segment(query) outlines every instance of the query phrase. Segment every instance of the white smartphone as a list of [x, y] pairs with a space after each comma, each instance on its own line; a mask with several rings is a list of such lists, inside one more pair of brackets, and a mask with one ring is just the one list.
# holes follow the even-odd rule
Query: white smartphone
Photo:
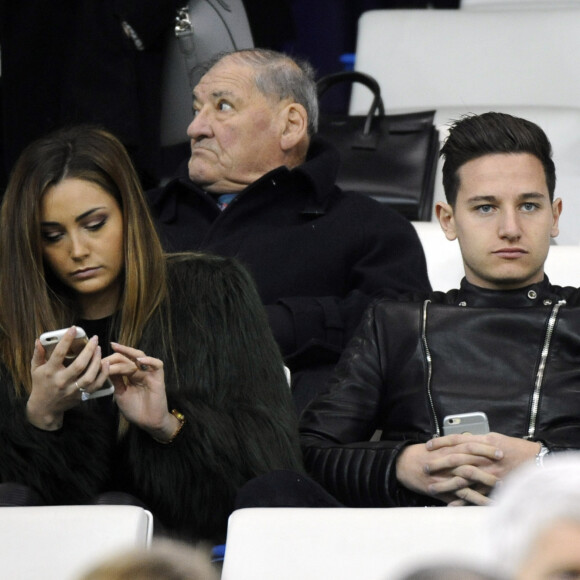
[[[87, 336], [83, 328], [76, 326], [76, 335], [69, 350], [65, 356], [63, 363], [67, 367], [79, 355], [88, 342]], [[67, 328], [42, 333], [40, 337], [40, 341], [46, 352], [47, 358], [50, 357], [54, 349], [68, 330]], [[92, 393], [86, 394], [86, 398], [97, 398], [113, 394], [114, 390], [114, 386], [108, 378], [102, 388]]]
[[483, 412], [474, 412], [470, 413], [466, 413], [446, 416], [443, 421], [443, 435], [458, 434], [470, 434], [477, 435], [489, 433], [489, 425], [487, 415]]

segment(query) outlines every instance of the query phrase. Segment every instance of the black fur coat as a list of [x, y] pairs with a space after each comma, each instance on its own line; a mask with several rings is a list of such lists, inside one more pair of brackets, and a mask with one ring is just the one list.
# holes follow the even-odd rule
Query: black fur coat
[[[63, 427], [57, 432], [41, 431], [25, 420], [25, 400], [15, 396], [11, 377], [3, 366], [0, 387], [0, 482], [14, 481], [31, 486], [50, 504], [75, 504], [88, 502], [102, 491], [117, 490], [132, 493], [147, 505], [165, 526], [185, 539], [222, 541], [237, 489], [252, 477], [277, 469], [301, 470], [295, 413], [282, 368], [282, 361], [251, 279], [233, 259], [199, 256], [188, 260], [170, 260], [169, 273], [171, 314], [166, 318], [158, 311], [148, 323], [139, 347], [147, 354], [164, 360], [169, 409], [176, 408], [186, 416], [186, 424], [172, 445], [161, 445], [134, 425], [119, 442], [117, 435], [118, 413], [111, 398], [92, 400], [66, 412]], [[172, 353], [162, 345], [161, 332], [170, 337]], [[170, 331], [162, 320], [170, 320]]]

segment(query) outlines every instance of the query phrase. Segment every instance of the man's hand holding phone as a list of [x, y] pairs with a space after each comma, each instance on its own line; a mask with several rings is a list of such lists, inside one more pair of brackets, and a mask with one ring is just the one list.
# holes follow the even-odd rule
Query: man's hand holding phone
[[[513, 470], [524, 462], [533, 459], [539, 451], [541, 446], [538, 442], [526, 440], [522, 438], [509, 436], [494, 432], [481, 435], [452, 435], [431, 439], [426, 445], [430, 452], [466, 453], [474, 455], [475, 460], [470, 461], [466, 460], [466, 466], [470, 471], [473, 490], [456, 493], [457, 499], [453, 501], [452, 505], [480, 504], [478, 500], [480, 496], [475, 496], [478, 482], [484, 481], [487, 476], [494, 478], [496, 482], [501, 480]], [[439, 460], [429, 462], [428, 466], [435, 471], [443, 466]], [[495, 450], [493, 461], [490, 454], [490, 450]]]
[[481, 468], [497, 462], [503, 457], [503, 453], [492, 445], [474, 441], [477, 437], [472, 435], [458, 434], [431, 439], [427, 443], [411, 445], [405, 448], [398, 457], [396, 472], [399, 483], [411, 490], [421, 494], [437, 498], [451, 505], [459, 505], [463, 502], [482, 506], [490, 502], [487, 495], [497, 482], [499, 478]]
[[414, 491], [440, 499], [449, 505], [485, 505], [490, 503], [488, 496], [495, 485], [520, 464], [535, 457], [540, 447], [540, 443], [492, 432], [486, 434], [476, 435], [461, 433], [431, 439], [427, 443], [407, 446], [401, 453], [397, 461], [397, 478], [402, 485]]
[[534, 457], [539, 450], [540, 443], [490, 432], [487, 416], [482, 411], [445, 416], [443, 423], [444, 436], [431, 439], [425, 444], [410, 445], [402, 451], [397, 461], [397, 478], [402, 485], [416, 492], [435, 497], [450, 505], [484, 505], [489, 503], [488, 495], [493, 487], [511, 471], [523, 462]]
[[[55, 331], [58, 336], [49, 356], [39, 338], [36, 342], [31, 364], [32, 389], [26, 408], [28, 421], [40, 429], [49, 430], [57, 430], [62, 426], [63, 418], [65, 412], [83, 401], [83, 391], [90, 394], [103, 387], [108, 379], [108, 364], [101, 365], [101, 350], [96, 336], [88, 340], [84, 337], [85, 344], [75, 357], [75, 339], [82, 340], [83, 331], [77, 339], [77, 327]], [[46, 334], [43, 341], [47, 340]]]

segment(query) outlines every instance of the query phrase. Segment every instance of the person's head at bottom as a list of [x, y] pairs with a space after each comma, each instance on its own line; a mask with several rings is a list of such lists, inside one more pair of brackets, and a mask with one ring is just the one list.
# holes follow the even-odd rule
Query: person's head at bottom
[[573, 580], [580, 577], [580, 452], [571, 452], [547, 456], [542, 469], [534, 463], [528, 464], [513, 472], [497, 490], [492, 497], [497, 504], [493, 509], [490, 530], [490, 558], [497, 563], [499, 573], [508, 578], [516, 580]]
[[440, 564], [436, 565], [422, 566], [402, 576], [399, 580], [497, 580], [496, 577], [475, 567], [449, 563], [450, 564]]
[[148, 549], [138, 549], [123, 551], [104, 560], [80, 577], [79, 580], [218, 580], [219, 576], [216, 567], [212, 564], [208, 550], [172, 540], [158, 540]]

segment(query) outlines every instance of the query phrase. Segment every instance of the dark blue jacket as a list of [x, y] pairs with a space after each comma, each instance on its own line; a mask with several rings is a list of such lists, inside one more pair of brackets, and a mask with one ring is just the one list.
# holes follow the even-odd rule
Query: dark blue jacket
[[423, 250], [413, 226], [395, 211], [365, 196], [341, 191], [335, 184], [339, 160], [335, 149], [320, 140], [313, 140], [306, 163], [292, 170], [280, 166], [249, 186], [221, 213], [213, 197], [185, 177], [172, 181], [164, 188], [150, 192], [150, 200], [165, 247], [169, 250], [201, 250], [238, 258], [252, 273], [269, 316], [273, 332], [293, 372], [323, 361], [333, 365], [353, 332], [372, 297], [383, 295], [394, 297], [409, 291], [430, 291]]

